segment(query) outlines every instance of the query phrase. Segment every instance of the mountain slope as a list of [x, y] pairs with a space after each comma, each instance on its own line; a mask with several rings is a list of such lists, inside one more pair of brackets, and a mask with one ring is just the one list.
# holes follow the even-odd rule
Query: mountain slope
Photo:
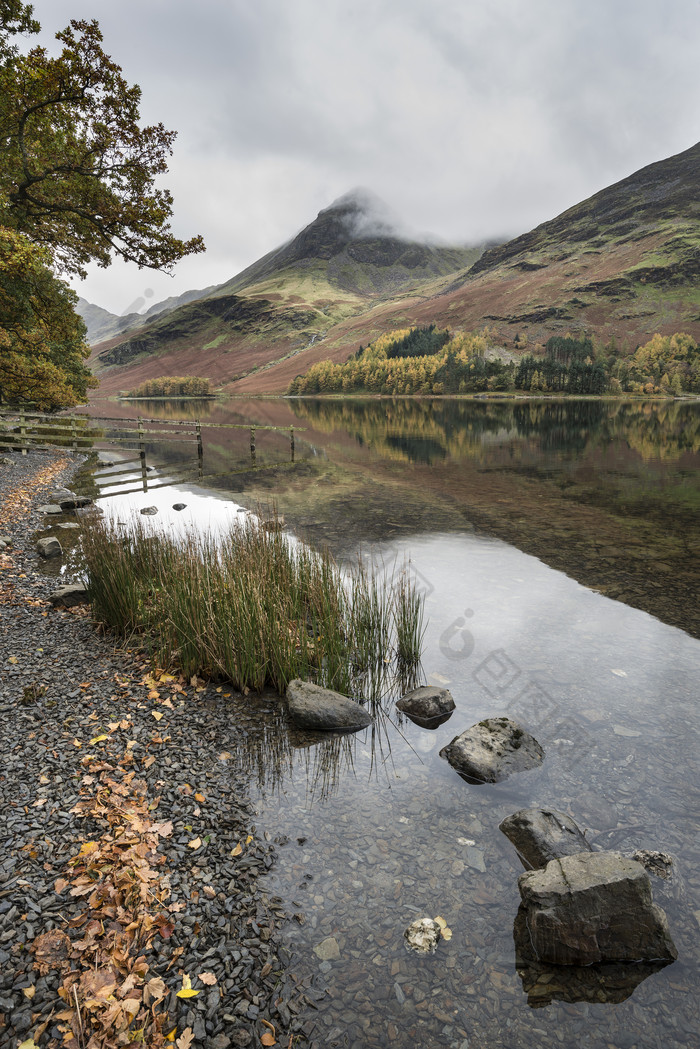
[[295, 237], [207, 296], [129, 335], [118, 337], [97, 349], [94, 360], [106, 393], [161, 374], [198, 373], [236, 392], [284, 392], [289, 381], [320, 359], [343, 360], [384, 331], [409, 324], [435, 323], [452, 328], [476, 329], [489, 325], [506, 347], [525, 334], [531, 344], [568, 331], [613, 337], [632, 349], [656, 332], [686, 331], [700, 341], [700, 143], [682, 153], [644, 168], [524, 235], [485, 251], [444, 248], [405, 240], [373, 198], [356, 192], [336, 201]]
[[190, 290], [178, 296], [170, 297], [154, 304], [143, 313], [134, 313], [115, 315], [97, 305], [93, 304], [79, 297], [76, 309], [86, 324], [88, 341], [92, 346], [147, 324], [157, 316], [170, 312], [181, 305], [205, 296], [213, 290], [214, 286], [201, 290]]
[[124, 388], [123, 376], [104, 371], [129, 366], [129, 386], [163, 372], [162, 354], [168, 354], [168, 372], [193, 370], [208, 376], [216, 383], [225, 382], [324, 339], [337, 324], [362, 315], [379, 303], [393, 300], [397, 295], [426, 297], [446, 286], [478, 258], [482, 247], [456, 248], [408, 240], [399, 230], [384, 205], [365, 191], [352, 191], [318, 214], [317, 218], [292, 239], [205, 296], [160, 316], [125, 336], [118, 333], [95, 349], [92, 362], [106, 389]]

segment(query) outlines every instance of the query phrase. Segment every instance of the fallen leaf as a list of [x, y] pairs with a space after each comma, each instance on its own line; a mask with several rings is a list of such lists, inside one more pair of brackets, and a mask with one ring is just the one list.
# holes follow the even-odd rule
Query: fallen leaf
[[203, 892], [206, 897], [212, 899], [216, 897], [216, 891], [211, 885], [207, 885], [203, 887]]
[[199, 973], [199, 978], [201, 982], [208, 986], [214, 986], [217, 982], [217, 978], [215, 974], [209, 972]]
[[44, 774], [40, 774], [39, 780], [40, 784], [48, 784], [50, 781], [49, 777]]
[[447, 924], [444, 918], [438, 916], [433, 920], [441, 927], [439, 928], [443, 929], [447, 928]]
[[200, 793], [195, 793], [194, 798], [195, 796], [195, 800], [201, 803], [205, 802], [205, 800], [206, 800], [204, 795]]
[[147, 698], [150, 700], [156, 700], [160, 698], [160, 693], [156, 690], [154, 689], [149, 692]]
[[32, 1038], [30, 1038], [19, 1044], [18, 1049], [40, 1049], [35, 1043]]
[[270, 1047], [275, 1046], [277, 1043], [275, 1036], [269, 1031], [261, 1036], [261, 1043], [263, 1046]]
[[80, 850], [79, 855], [87, 855], [97, 850], [99, 846], [97, 842], [87, 841], [82, 844]]
[[163, 683], [167, 683], [175, 681], [175, 677], [168, 673], [164, 673], [159, 676], [159, 681]]
[[154, 756], [151, 755], [144, 759], [142, 763], [145, 768], [149, 768], [156, 760]]
[[163, 980], [159, 978], [153, 978], [147, 982], [146, 986], [150, 995], [157, 1001], [164, 997], [167, 992], [167, 988]]
[[242, 854], [243, 849], [240, 843], [238, 843], [235, 848], [231, 852], [231, 856], [236, 857]]
[[31, 1000], [34, 996], [36, 991], [36, 985], [31, 985], [22, 989], [25, 997]]
[[177, 1049], [189, 1049], [194, 1039], [194, 1035], [192, 1029], [188, 1027], [182, 1033], [176, 1042]]
[[177, 1030], [175, 1026], [166, 1036], [166, 1040], [172, 1042], [174, 1042], [175, 1037]]
[[201, 837], [197, 837], [188, 843], [188, 847], [194, 850], [196, 850], [200, 848], [202, 844]]
[[38, 798], [32, 805], [32, 807], [37, 807], [37, 808], [41, 807], [46, 804], [47, 800], [46, 798]]
[[447, 928], [441, 929], [441, 937], [447, 941], [451, 940], [453, 934], [451, 928], [445, 927]]
[[79, 748], [80, 747], [82, 746], [82, 741], [74, 737], [73, 741], [73, 745]]
[[[191, 985], [191, 978], [187, 975], [183, 975], [183, 981], [182, 988], [176, 992], [176, 996], [180, 998], [188, 998], [193, 997], [199, 994], [199, 990], [193, 989]], [[180, 1039], [176, 1044], [180, 1045]], [[183, 1032], [183, 1037], [184, 1035], [186, 1032]]]
[[8, 658], [8, 662], [12, 664], [16, 664], [18, 663], [18, 659], [16, 656], [12, 656]]
[[151, 713], [154, 718], [158, 721], [162, 719], [164, 715], [161, 711], [152, 710]]
[[64, 878], [58, 878], [56, 881], [54, 886], [55, 892], [60, 893], [68, 886], [69, 882]]
[[103, 734], [93, 738], [89, 741], [90, 745], [97, 744], [95, 743], [101, 742], [109, 738], [107, 734]]

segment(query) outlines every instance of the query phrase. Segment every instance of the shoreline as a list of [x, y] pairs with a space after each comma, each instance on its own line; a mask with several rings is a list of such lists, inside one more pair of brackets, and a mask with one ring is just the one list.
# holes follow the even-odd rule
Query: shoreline
[[[54, 610], [47, 600], [57, 581], [39, 572], [33, 536], [43, 522], [35, 509], [49, 491], [69, 482], [85, 458], [62, 454], [31, 452], [0, 468], [0, 533], [13, 541], [0, 555], [0, 707], [4, 724], [5, 774], [0, 781], [0, 802], [6, 815], [4, 846], [0, 846], [0, 1015], [1, 1045], [14, 1048], [46, 1025], [40, 1046], [57, 1046], [62, 1035], [54, 1015], [66, 1006], [57, 995], [60, 977], [54, 970], [40, 976], [28, 949], [37, 936], [87, 914], [85, 900], [55, 891], [56, 880], [71, 878], [70, 862], [86, 839], [105, 832], [98, 819], [85, 827], [72, 811], [85, 791], [85, 758], [96, 750], [100, 759], [115, 764], [122, 749], [132, 755], [136, 776], [160, 824], [172, 821], [172, 833], [158, 840], [167, 895], [160, 908], [168, 918], [168, 932], [147, 948], [148, 978], [161, 978], [168, 990], [160, 1006], [168, 1013], [166, 1031], [191, 1029], [194, 1047], [217, 1049], [258, 1044], [271, 1023], [285, 1041], [295, 1035], [305, 1045], [305, 1031], [293, 979], [289, 979], [276, 933], [290, 918], [258, 885], [258, 877], [274, 866], [277, 849], [258, 833], [245, 779], [233, 766], [236, 733], [223, 698], [210, 683], [154, 684], [146, 657], [95, 631], [88, 608]], [[200, 993], [183, 999], [176, 995], [186, 974]], [[78, 923], [72, 941], [82, 934]]]

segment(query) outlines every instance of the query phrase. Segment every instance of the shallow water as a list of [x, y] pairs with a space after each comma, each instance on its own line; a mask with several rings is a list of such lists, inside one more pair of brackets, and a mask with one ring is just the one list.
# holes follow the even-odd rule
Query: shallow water
[[[294, 474], [250, 475], [229, 495], [180, 487], [109, 500], [109, 512], [119, 516], [156, 504], [165, 527], [224, 521], [261, 494], [275, 494], [289, 520], [349, 556], [361, 540], [380, 568], [405, 559], [426, 596], [425, 681], [449, 687], [458, 706], [449, 722], [431, 732], [399, 718], [390, 701], [373, 731], [329, 739], [291, 729], [275, 697], [238, 701], [231, 712], [241, 730], [241, 748], [220, 759], [248, 771], [258, 816], [257, 831], [279, 841], [279, 860], [266, 884], [300, 918], [284, 930], [292, 965], [317, 1008], [305, 1007], [311, 1044], [353, 1047], [612, 1047], [698, 1045], [700, 962], [700, 715], [697, 704], [700, 640], [670, 624], [697, 610], [697, 592], [687, 592], [697, 566], [698, 408], [670, 415], [654, 410], [552, 413], [513, 420], [513, 411], [481, 406], [470, 416], [441, 405], [433, 411], [397, 410], [318, 402], [295, 407], [309, 429], [297, 439], [303, 461]], [[569, 811], [596, 848], [659, 849], [674, 856], [676, 874], [670, 883], [652, 878], [655, 899], [666, 911], [680, 959], [658, 972], [631, 965], [623, 972], [517, 971], [513, 935], [521, 863], [497, 825], [509, 813], [534, 804]], [[438, 755], [442, 746], [478, 719], [507, 712], [536, 736], [547, 753], [542, 767], [497, 785], [468, 785]], [[454, 934], [430, 958], [407, 954], [402, 930], [420, 915], [442, 916]], [[286, 421], [290, 408], [235, 405], [235, 417]], [[616, 578], [628, 605], [581, 585], [594, 575], [598, 590]], [[176, 501], [188, 502], [188, 511], [166, 511]], [[639, 602], [663, 618], [629, 605]]]

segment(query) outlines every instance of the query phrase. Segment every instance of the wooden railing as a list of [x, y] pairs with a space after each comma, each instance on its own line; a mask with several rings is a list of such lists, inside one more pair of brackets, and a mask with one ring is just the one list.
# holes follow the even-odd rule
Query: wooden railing
[[[25, 456], [29, 449], [50, 450], [69, 448], [74, 451], [103, 450], [119, 444], [131, 445], [138, 453], [136, 458], [114, 461], [119, 470], [110, 470], [107, 480], [101, 482], [96, 479], [101, 495], [127, 494], [167, 486], [171, 484], [206, 480], [256, 470], [292, 465], [297, 461], [295, 457], [295, 427], [217, 423], [203, 423], [198, 420], [173, 420], [90, 416], [74, 413], [70, 415], [48, 415], [17, 410], [0, 412], [0, 447], [20, 451]], [[250, 458], [242, 461], [233, 469], [211, 473], [206, 472], [202, 429], [232, 429], [250, 431]], [[196, 455], [191, 462], [172, 468], [149, 465], [147, 444], [164, 445], [171, 443], [196, 445]], [[289, 434], [290, 460], [263, 464], [257, 462], [257, 431], [273, 431]], [[103, 493], [103, 489], [118, 487], [129, 481], [115, 481], [110, 478], [122, 475], [133, 475], [137, 462], [139, 466], [140, 483], [138, 488]]]

